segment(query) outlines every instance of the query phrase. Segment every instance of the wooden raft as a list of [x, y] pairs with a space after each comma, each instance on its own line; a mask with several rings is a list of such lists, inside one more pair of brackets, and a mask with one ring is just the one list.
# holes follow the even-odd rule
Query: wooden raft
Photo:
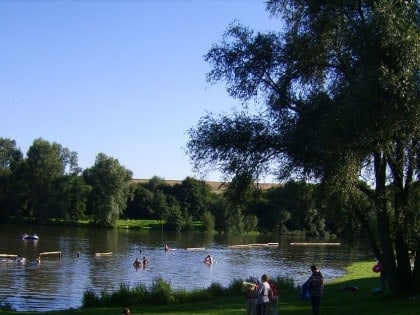
[[94, 256], [98, 256], [96, 257], [101, 256], [111, 256], [112, 254], [112, 252], [98, 252], [94, 254], [96, 255]]
[[18, 255], [10, 254], [0, 254], [0, 258], [8, 258], [17, 259], [18, 257]]
[[50, 252], [43, 252], [39, 253], [40, 258], [41, 256], [52, 255], [58, 255], [58, 257], [60, 260], [62, 256], [62, 252], [60, 251], [54, 251]]
[[315, 243], [311, 242], [299, 242], [295, 243], [290, 243], [291, 246], [339, 246], [342, 244], [340, 243], [321, 242]]
[[193, 248], [186, 248], [187, 251], [196, 251], [205, 250], [205, 247], [197, 247]]
[[276, 243], [272, 242], [270, 243], [259, 243], [251, 244], [235, 245], [231, 245], [227, 247], [229, 248], [243, 248], [260, 247], [268, 247], [279, 246], [279, 243]]

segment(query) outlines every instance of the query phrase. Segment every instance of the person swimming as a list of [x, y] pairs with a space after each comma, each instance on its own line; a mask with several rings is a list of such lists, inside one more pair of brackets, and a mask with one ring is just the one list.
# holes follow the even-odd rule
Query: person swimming
[[136, 269], [141, 267], [142, 265], [142, 263], [139, 258], [136, 258], [133, 264], [133, 265]]
[[212, 257], [210, 254], [206, 256], [204, 260], [204, 263], [209, 264], [213, 264], [213, 262], [214, 262]]

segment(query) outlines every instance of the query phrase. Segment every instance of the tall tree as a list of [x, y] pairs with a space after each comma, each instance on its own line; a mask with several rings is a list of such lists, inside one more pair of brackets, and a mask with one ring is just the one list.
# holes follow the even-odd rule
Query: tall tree
[[205, 181], [199, 180], [190, 177], [186, 177], [180, 184], [175, 184], [173, 188], [173, 193], [178, 201], [179, 201], [182, 209], [187, 213], [191, 215], [193, 219], [198, 220], [204, 212], [208, 211], [210, 207], [211, 199], [211, 188]]
[[[370, 233], [373, 252], [384, 262], [388, 282], [392, 293], [397, 294], [405, 290], [420, 289], [420, 258], [416, 259], [414, 269], [410, 266], [409, 251], [420, 251], [419, 211], [410, 200], [418, 187], [419, 169], [420, 108], [418, 103], [419, 87], [419, 1], [385, 0], [369, 1], [365, 0], [353, 1], [269, 0], [266, 6], [271, 14], [283, 18], [285, 27], [283, 32], [255, 33], [243, 26], [234, 24], [229, 27], [222, 42], [213, 46], [207, 54], [205, 59], [213, 65], [208, 77], [210, 81], [226, 80], [229, 94], [246, 102], [255, 98], [267, 106], [259, 113], [244, 112], [234, 113], [233, 117], [220, 116], [215, 118], [210, 114], [200, 119], [197, 127], [189, 131], [188, 151], [197, 168], [216, 165], [228, 174], [234, 175], [239, 173], [252, 174], [256, 179], [275, 165], [273, 172], [280, 178], [300, 175], [329, 184], [331, 191], [350, 199], [359, 190], [368, 195], [374, 206], [379, 234], [377, 239]], [[361, 175], [366, 176], [373, 189], [360, 184]], [[354, 207], [358, 218], [364, 221], [364, 214]]]
[[53, 198], [59, 195], [58, 190], [60, 186], [56, 184], [65, 176], [66, 169], [77, 170], [77, 154], [71, 152], [66, 148], [55, 142], [51, 143], [43, 139], [35, 139], [27, 153], [26, 164], [24, 175], [27, 182], [27, 188], [28, 211], [35, 219], [43, 221], [50, 218], [54, 218], [58, 217], [60, 198]]
[[23, 159], [23, 155], [21, 151], [17, 148], [16, 141], [6, 138], [0, 138], [0, 176], [9, 175], [13, 172], [16, 167], [18, 162], [19, 162]]
[[130, 190], [130, 184], [132, 176], [132, 172], [124, 167], [120, 165], [119, 161], [100, 152], [96, 158], [94, 166], [83, 171], [83, 176], [87, 184], [91, 186], [92, 190], [89, 199], [89, 212], [94, 223], [101, 225], [108, 226], [114, 225], [116, 221], [126, 208]]
[[316, 185], [306, 183], [302, 181], [298, 182], [292, 180], [288, 182], [283, 186], [273, 188], [266, 193], [269, 201], [270, 201], [270, 209], [280, 209], [279, 214], [269, 214], [274, 218], [279, 219], [288, 217], [288, 220], [284, 222], [286, 228], [290, 231], [304, 231], [307, 235], [314, 236], [323, 236], [325, 233], [325, 228], [324, 224], [325, 220], [324, 214], [320, 211], [321, 209], [317, 206], [315, 197]]
[[148, 189], [142, 184], [138, 184], [132, 187], [133, 192], [132, 193], [133, 197], [129, 200], [127, 204], [127, 208], [124, 214], [126, 218], [141, 219], [156, 219], [156, 215], [153, 206], [154, 193]]
[[23, 154], [17, 147], [15, 141], [7, 138], [0, 138], [0, 218], [4, 220], [8, 219], [13, 212], [13, 209], [17, 209], [17, 203], [16, 201], [18, 193], [17, 170], [23, 161]]
[[86, 209], [89, 196], [92, 188], [86, 184], [82, 176], [78, 175], [66, 175], [54, 181], [55, 188], [54, 192], [50, 197], [56, 201], [54, 203], [57, 209], [55, 213], [55, 218], [57, 219], [74, 222], [86, 218]]

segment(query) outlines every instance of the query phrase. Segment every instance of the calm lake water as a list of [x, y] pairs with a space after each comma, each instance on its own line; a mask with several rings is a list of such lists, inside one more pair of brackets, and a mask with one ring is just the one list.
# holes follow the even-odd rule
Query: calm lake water
[[[313, 263], [318, 264], [327, 281], [344, 274], [344, 267], [354, 261], [373, 257], [363, 245], [351, 248], [345, 245], [335, 246], [291, 246], [289, 242], [301, 242], [306, 240], [287, 238], [278, 238], [274, 236], [251, 236], [233, 237], [195, 233], [146, 232], [142, 231], [63, 227], [35, 227], [12, 225], [0, 225], [0, 254], [14, 254], [25, 258], [25, 263], [17, 263], [12, 260], [0, 258], [0, 301], [8, 303], [17, 311], [45, 311], [78, 308], [82, 305], [83, 294], [88, 288], [98, 292], [104, 289], [117, 289], [122, 283], [133, 287], [142, 282], [148, 287], [158, 276], [170, 282], [172, 287], [186, 289], [207, 288], [213, 281], [227, 287], [233, 279], [260, 278], [263, 273], [293, 279], [297, 285], [303, 283], [310, 274], [309, 266]], [[148, 267], [136, 270], [133, 266], [134, 259], [145, 256], [149, 262]], [[61, 260], [55, 255], [44, 255], [40, 264], [35, 261], [40, 252], [62, 251]], [[41, 238], [37, 241], [27, 241], [20, 239], [20, 235], [26, 233], [37, 233]], [[279, 242], [278, 246], [253, 246], [245, 248], [232, 248], [233, 245], [254, 244], [266, 244]], [[216, 262], [212, 265], [207, 265], [202, 262], [207, 254], [211, 254]], [[95, 256], [99, 252], [113, 252], [110, 256]], [[164, 252], [165, 243], [177, 250]]]

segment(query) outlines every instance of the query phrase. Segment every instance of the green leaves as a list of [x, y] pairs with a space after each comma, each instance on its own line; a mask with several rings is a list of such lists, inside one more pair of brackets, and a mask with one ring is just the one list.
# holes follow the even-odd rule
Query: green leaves
[[130, 191], [129, 188], [132, 176], [132, 172], [121, 166], [118, 160], [101, 153], [97, 155], [94, 166], [85, 170], [83, 174], [85, 181], [93, 188], [89, 200], [89, 211], [92, 216], [93, 221], [98, 224], [107, 226], [114, 225], [119, 216], [126, 207]]
[[[418, 150], [420, 107], [418, 102], [419, 88], [420, 42], [419, 1], [382, 0], [374, 1], [342, 1], [272, 0], [267, 2], [267, 9], [275, 16], [283, 19], [286, 23], [282, 33], [255, 33], [244, 26], [232, 24], [228, 29], [221, 43], [213, 46], [204, 58], [213, 66], [207, 78], [212, 82], [224, 81], [228, 93], [244, 102], [244, 111], [216, 117], [208, 115], [200, 119], [196, 128], [189, 131], [188, 152], [196, 168], [217, 167], [229, 177], [251, 176], [254, 181], [269, 172], [288, 179], [297, 175], [328, 183], [332, 193], [345, 195], [349, 199], [357, 195], [360, 178], [374, 184], [374, 192], [367, 194], [376, 210], [378, 230], [390, 279], [397, 279], [396, 273], [407, 275], [412, 273], [408, 264], [407, 243], [415, 243], [413, 236], [411, 195], [419, 180]], [[398, 281], [391, 283], [392, 291], [398, 292]], [[253, 100], [257, 101], [255, 110], [249, 108]], [[407, 278], [400, 283], [413, 281]], [[391, 184], [394, 189], [385, 189]]]

